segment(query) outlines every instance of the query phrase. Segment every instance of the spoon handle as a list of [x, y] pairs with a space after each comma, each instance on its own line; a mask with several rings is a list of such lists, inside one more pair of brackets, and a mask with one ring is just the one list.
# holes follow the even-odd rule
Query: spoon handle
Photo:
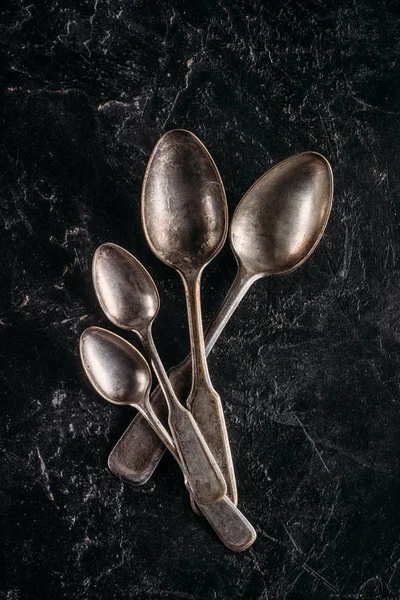
[[[139, 413], [125, 431], [110, 453], [108, 460], [108, 466], [113, 474], [129, 484], [136, 485], [141, 485], [147, 482], [156, 468], [165, 450], [165, 447], [141, 414]], [[209, 354], [235, 310], [255, 279], [249, 278], [239, 270], [219, 310], [210, 324], [205, 335], [205, 343], [206, 355]], [[177, 397], [182, 401], [189, 396], [191, 381], [191, 357], [190, 355], [178, 366], [173, 368], [169, 374], [170, 381]], [[164, 427], [168, 427], [168, 411], [164, 396], [160, 386], [157, 386], [151, 394], [151, 402], [153, 410]]]
[[237, 489], [232, 457], [226, 425], [221, 400], [213, 387], [209, 376], [202, 323], [200, 292], [200, 274], [193, 278], [184, 279], [190, 335], [192, 366], [192, 387], [187, 401], [187, 405], [204, 436], [209, 447], [221, 469], [227, 483], [228, 495], [236, 505], [237, 501]]
[[230, 550], [238, 552], [246, 550], [255, 542], [257, 535], [252, 525], [247, 519], [228, 497], [226, 496], [219, 502], [212, 505], [198, 505], [203, 515], [211, 525], [217, 535], [226, 547], [227, 546]]
[[235, 277], [218, 311], [209, 325], [205, 334], [205, 339], [206, 355], [208, 356], [232, 316], [245, 295], [259, 276], [251, 275], [245, 272], [243, 268], [239, 266]]
[[[200, 510], [215, 532], [223, 544], [232, 551], [243, 551], [250, 547], [256, 539], [257, 535], [252, 525], [236, 506], [232, 503], [228, 497], [224, 496], [219, 502], [213, 504], [205, 505], [199, 504], [195, 506]], [[145, 407], [141, 408], [141, 417], [151, 426], [151, 430], [160, 442], [167, 447], [183, 471], [175, 445], [169, 434], [158, 420], [157, 416], [154, 412], [148, 397], [146, 398]], [[185, 477], [185, 484], [189, 492], [192, 492], [189, 484]]]
[[168, 424], [173, 437], [183, 471], [196, 501], [202, 504], [212, 504], [219, 501], [226, 494], [226, 484], [220, 469], [211, 452], [193, 416], [178, 400], [171, 385], [154, 344], [150, 327], [144, 335], [140, 334], [141, 341], [150, 359], [169, 408]]

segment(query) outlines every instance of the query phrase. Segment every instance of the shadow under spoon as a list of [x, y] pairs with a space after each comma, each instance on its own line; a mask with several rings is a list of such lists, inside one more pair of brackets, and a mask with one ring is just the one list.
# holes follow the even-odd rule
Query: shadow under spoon
[[[151, 386], [151, 375], [149, 367], [146, 361], [139, 351], [122, 338], [104, 329], [97, 327], [91, 327], [83, 332], [80, 342], [80, 352], [82, 363], [89, 381], [98, 393], [109, 402], [120, 405], [128, 405], [136, 407], [151, 426], [164, 445], [168, 448], [178, 463], [182, 467], [174, 443], [169, 434], [158, 420], [152, 409], [149, 397], [149, 393]], [[256, 538], [256, 532], [250, 523], [229, 499], [225, 496], [220, 502], [210, 505], [198, 505], [201, 511], [223, 543], [230, 549], [234, 551], [243, 551], [253, 544]], [[185, 484], [190, 492], [190, 485], [185, 477]]]
[[[333, 194], [333, 177], [329, 162], [316, 152], [304, 152], [288, 158], [267, 171], [248, 191], [239, 204], [232, 218], [230, 229], [230, 242], [238, 264], [237, 275], [218, 312], [208, 328], [205, 335], [206, 354], [210, 352], [239, 303], [255, 281], [267, 275], [286, 273], [299, 267], [314, 251], [325, 229], [331, 209]], [[150, 478], [163, 454], [164, 449], [141, 415], [137, 415], [110, 453], [108, 464], [114, 475], [133, 485], [142, 485]], [[170, 372], [170, 380], [178, 397], [183, 400], [187, 395], [191, 376], [190, 355], [186, 360]], [[162, 391], [158, 386], [151, 395], [152, 406], [159, 419], [166, 424], [166, 406]]]

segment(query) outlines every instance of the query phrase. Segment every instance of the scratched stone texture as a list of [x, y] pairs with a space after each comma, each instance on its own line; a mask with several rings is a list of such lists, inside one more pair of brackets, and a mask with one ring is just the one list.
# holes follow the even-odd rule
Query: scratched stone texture
[[[400, 596], [399, 370], [400, 366], [400, 161], [399, 138], [400, 92], [400, 4], [396, 1], [339, 0], [237, 1], [19, 0], [3, 4], [0, 32], [1, 70], [1, 239], [0, 331], [1, 335], [1, 600], [93, 599], [282, 600], [398, 600]], [[154, 257], [144, 243], [139, 214], [141, 184], [149, 154], [162, 133], [176, 126], [190, 129], [204, 141], [216, 161], [225, 184], [231, 213], [249, 186], [272, 165], [294, 153], [310, 149], [323, 153], [332, 163], [336, 186], [332, 215], [323, 239], [312, 258], [293, 274], [257, 282], [237, 310], [210, 358], [211, 375], [224, 403], [239, 485], [240, 507], [257, 528], [258, 540], [249, 551], [236, 555], [223, 548], [206, 523], [192, 514], [179, 471], [171, 456], [165, 456], [152, 480], [135, 489], [116, 480], [107, 469], [108, 454], [134, 415], [134, 410], [109, 406], [91, 391], [82, 373], [78, 353], [78, 336], [88, 325], [107, 325], [93, 294], [90, 269], [93, 252], [100, 243], [111, 240], [129, 249], [148, 267], [160, 289], [162, 308], [155, 325], [155, 336], [167, 368], [183, 358], [189, 350], [184, 301], [179, 277]], [[227, 247], [206, 271], [203, 286], [204, 321], [208, 322], [234, 278], [235, 261]]]

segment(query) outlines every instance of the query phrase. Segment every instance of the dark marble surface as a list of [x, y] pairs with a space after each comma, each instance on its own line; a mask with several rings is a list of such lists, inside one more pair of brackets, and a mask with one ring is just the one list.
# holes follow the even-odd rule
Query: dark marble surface
[[[400, 597], [399, 377], [400, 325], [399, 117], [400, 91], [399, 55], [400, 13], [399, 2], [375, 1], [204, 2], [103, 0], [40, 2], [7, 1], [1, 19], [1, 258], [1, 536], [4, 547], [0, 578], [1, 600], [121, 598], [211, 600], [396, 599]], [[188, 344], [181, 284], [176, 274], [156, 260], [144, 243], [139, 216], [141, 182], [150, 151], [162, 132], [175, 126], [191, 129], [206, 143], [222, 173], [232, 211], [248, 187], [273, 164], [300, 150], [320, 150], [332, 163], [336, 186], [333, 211], [325, 236], [312, 258], [294, 274], [257, 283], [242, 303], [209, 360], [213, 380], [224, 401], [239, 483], [240, 506], [257, 528], [258, 540], [251, 550], [239, 555], [226, 551], [203, 521], [192, 514], [177, 466], [166, 455], [153, 479], [141, 489], [120, 484], [106, 469], [107, 455], [135, 412], [107, 405], [93, 393], [82, 375], [78, 354], [78, 334], [91, 323], [107, 326], [93, 295], [90, 273], [91, 257], [98, 244], [113, 240], [136, 254], [158, 281], [163, 307], [154, 331], [167, 367], [185, 356]], [[228, 247], [209, 267], [202, 287], [206, 322], [228, 289], [236, 268]]]

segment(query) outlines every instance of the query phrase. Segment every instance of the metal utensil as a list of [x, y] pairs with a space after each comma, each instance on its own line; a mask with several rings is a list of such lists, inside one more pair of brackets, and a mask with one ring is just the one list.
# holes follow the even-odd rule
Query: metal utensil
[[[151, 384], [151, 373], [146, 361], [139, 351], [122, 338], [104, 329], [96, 327], [90, 327], [83, 332], [80, 342], [80, 353], [83, 366], [91, 384], [102, 397], [114, 404], [135, 406], [151, 426], [182, 468], [176, 448], [169, 434], [159, 422], [151, 407], [149, 396]], [[256, 536], [256, 532], [250, 523], [226, 496], [220, 502], [210, 505], [199, 505], [200, 509], [223, 543], [234, 552], [244, 550], [254, 543]], [[185, 484], [191, 492], [189, 483], [185, 477]]]
[[226, 239], [228, 220], [227, 204], [223, 184], [218, 171], [208, 151], [196, 136], [186, 130], [172, 130], [164, 135], [155, 146], [146, 170], [142, 192], [142, 224], [147, 241], [156, 256], [179, 273], [183, 281], [186, 298], [190, 334], [192, 365], [192, 387], [186, 404], [200, 428], [225, 478], [227, 485], [227, 494], [235, 504], [237, 500], [237, 489], [230, 447], [220, 398], [211, 383], [207, 364], [201, 315], [200, 284], [202, 271], [221, 249]]
[[226, 485], [221, 472], [204, 439], [192, 415], [178, 400], [171, 386], [153, 341], [152, 332], [152, 324], [158, 312], [160, 302], [158, 292], [153, 280], [141, 263], [125, 250], [114, 244], [102, 244], [95, 253], [93, 261], [93, 281], [96, 294], [104, 312], [113, 323], [119, 327], [133, 331], [138, 335], [149, 357], [167, 401], [169, 413], [168, 422], [179, 456], [182, 466], [196, 500], [203, 504], [211, 504], [218, 501], [225, 495]]
[[[255, 280], [268, 274], [289, 272], [300, 266], [314, 251], [325, 229], [331, 209], [333, 194], [333, 177], [329, 162], [316, 152], [305, 152], [293, 156], [276, 165], [262, 176], [248, 191], [242, 199], [233, 216], [230, 229], [230, 239], [238, 264], [237, 275], [217, 314], [207, 330], [205, 339], [206, 353], [210, 352], [236, 308]], [[159, 440], [139, 414], [126, 430], [109, 455], [108, 464], [111, 471], [118, 477], [131, 484], [142, 485], [150, 478], [164, 451]], [[179, 399], [185, 399], [185, 386], [190, 385], [190, 356], [170, 374], [170, 380]], [[161, 421], [165, 423], [165, 403], [161, 389], [157, 387], [151, 395], [153, 409]]]

